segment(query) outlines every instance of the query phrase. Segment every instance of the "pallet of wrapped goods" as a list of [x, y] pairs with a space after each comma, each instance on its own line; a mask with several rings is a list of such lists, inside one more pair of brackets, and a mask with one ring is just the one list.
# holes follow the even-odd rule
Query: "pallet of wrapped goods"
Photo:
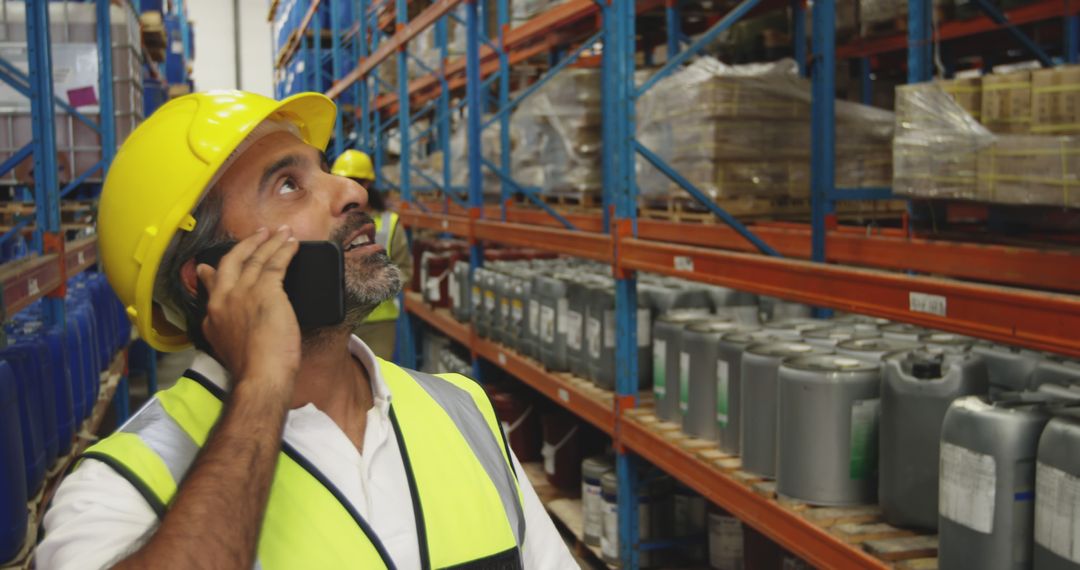
[[985, 202], [1026, 205], [1043, 205], [1069, 208], [1080, 206], [1080, 137], [1060, 136], [1047, 136], [1003, 135], [995, 138], [993, 143], [978, 152], [978, 199]]
[[993, 134], [981, 125], [944, 90], [939, 83], [921, 83], [898, 86], [896, 93], [896, 130], [893, 145], [893, 192], [898, 195], [919, 198], [977, 199], [977, 184], [978, 150], [993, 142]]
[[1065, 66], [1049, 69], [1037, 70], [1032, 73], [1032, 134], [1049, 135], [1065, 135], [1080, 134], [1080, 66]]
[[981, 84], [982, 78], [978, 77], [968, 78], [936, 81], [942, 90], [953, 98], [960, 107], [961, 107], [977, 120], [981, 119], [982, 101], [981, 102], [982, 94]]
[[1023, 134], [1030, 131], [1032, 120], [1032, 73], [1029, 69], [1010, 73], [982, 76], [981, 123], [995, 133]]
[[511, 117], [511, 135], [518, 143], [514, 145], [511, 157], [514, 179], [523, 186], [538, 189], [543, 198], [560, 205], [586, 205], [597, 203], [602, 187], [600, 80], [599, 69], [573, 69], [562, 72], [521, 104]]

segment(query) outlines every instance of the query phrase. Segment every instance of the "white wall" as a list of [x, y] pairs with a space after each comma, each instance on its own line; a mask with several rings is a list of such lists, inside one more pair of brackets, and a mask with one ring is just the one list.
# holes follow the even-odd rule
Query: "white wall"
[[[195, 60], [193, 66], [193, 74], [196, 90], [227, 89], [242, 89], [272, 97], [272, 62], [270, 25], [266, 18], [269, 8], [268, 0], [238, 0], [239, 10], [239, 42], [234, 31], [233, 0], [186, 0], [187, 8], [195, 29]], [[239, 83], [237, 79], [236, 44], [240, 45], [239, 72]]]

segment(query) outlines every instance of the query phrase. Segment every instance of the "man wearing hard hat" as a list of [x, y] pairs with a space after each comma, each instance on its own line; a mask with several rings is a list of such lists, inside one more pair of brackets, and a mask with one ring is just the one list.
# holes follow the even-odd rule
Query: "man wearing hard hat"
[[[375, 241], [385, 249], [388, 256], [401, 273], [403, 283], [408, 283], [412, 275], [412, 257], [405, 231], [398, 225], [399, 216], [388, 208], [381, 190], [375, 187], [375, 173], [370, 155], [357, 150], [350, 149], [343, 152], [334, 162], [330, 173], [350, 178], [365, 188], [368, 195], [368, 209], [372, 215], [375, 226]], [[396, 297], [380, 304], [354, 332], [380, 358], [391, 359], [394, 353], [396, 338], [396, 322], [401, 310]]]
[[[99, 250], [102, 267], [143, 339], [160, 351], [174, 351], [193, 345], [202, 352], [174, 387], [159, 393], [115, 433], [92, 446], [58, 490], [44, 519], [45, 535], [35, 557], [39, 568], [533, 568], [564, 568], [576, 566], [508, 446], [484, 391], [469, 379], [457, 375], [429, 376], [380, 360], [349, 330], [400, 289], [400, 274], [376, 242], [363, 187], [331, 173], [323, 155], [337, 114], [331, 100], [309, 92], [278, 101], [238, 91], [191, 94], [168, 102], [137, 128], [120, 148], [107, 176], [99, 206]], [[283, 286], [285, 272], [301, 240], [337, 242], [343, 250], [346, 321], [340, 325], [303, 330]], [[195, 262], [195, 256], [220, 242], [237, 241], [215, 267]]]

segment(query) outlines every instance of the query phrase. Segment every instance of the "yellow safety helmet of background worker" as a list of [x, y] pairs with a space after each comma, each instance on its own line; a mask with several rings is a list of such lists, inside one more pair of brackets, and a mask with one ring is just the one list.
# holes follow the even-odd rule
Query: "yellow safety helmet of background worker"
[[153, 302], [154, 282], [164, 255], [179, 230], [193, 231], [197, 221], [190, 215], [229, 156], [259, 124], [268, 118], [293, 126], [303, 141], [321, 150], [328, 144], [336, 117], [336, 107], [331, 100], [318, 93], [303, 93], [278, 101], [259, 95], [236, 91], [219, 91], [187, 95], [168, 102], [138, 126], [119, 149], [108, 171], [98, 207], [98, 252], [105, 274], [143, 339], [157, 350], [174, 351], [191, 346], [186, 333], [168, 322], [161, 308]]
[[331, 169], [332, 174], [345, 177], [362, 180], [374, 180], [375, 176], [373, 164], [369, 155], [361, 151], [350, 149], [343, 152], [335, 161]]

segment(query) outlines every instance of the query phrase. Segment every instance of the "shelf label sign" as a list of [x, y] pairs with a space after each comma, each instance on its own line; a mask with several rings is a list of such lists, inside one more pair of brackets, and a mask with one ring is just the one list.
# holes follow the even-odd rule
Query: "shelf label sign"
[[441, 221], [441, 225], [442, 229], [446, 230], [449, 228], [449, 224], [448, 220], [445, 220], [445, 219]]
[[558, 395], [559, 399], [565, 403], [569, 403], [570, 397], [569, 392], [563, 388], [558, 388]]
[[499, 352], [497, 356], [498, 363], [503, 366], [505, 366], [507, 362], [507, 358], [505, 354], [506, 353]]
[[918, 312], [932, 314], [944, 317], [947, 312], [947, 300], [944, 296], [913, 292], [909, 292], [909, 310], [913, 312]]
[[674, 268], [679, 271], [683, 271], [690, 272], [694, 271], [694, 266], [693, 259], [688, 256], [674, 256]]
[[77, 254], [77, 263], [81, 266], [85, 264], [85, 255], [83, 251], [79, 251]]
[[27, 285], [29, 295], [36, 295], [40, 293], [40, 290], [38, 280], [35, 278], [29, 278]]

